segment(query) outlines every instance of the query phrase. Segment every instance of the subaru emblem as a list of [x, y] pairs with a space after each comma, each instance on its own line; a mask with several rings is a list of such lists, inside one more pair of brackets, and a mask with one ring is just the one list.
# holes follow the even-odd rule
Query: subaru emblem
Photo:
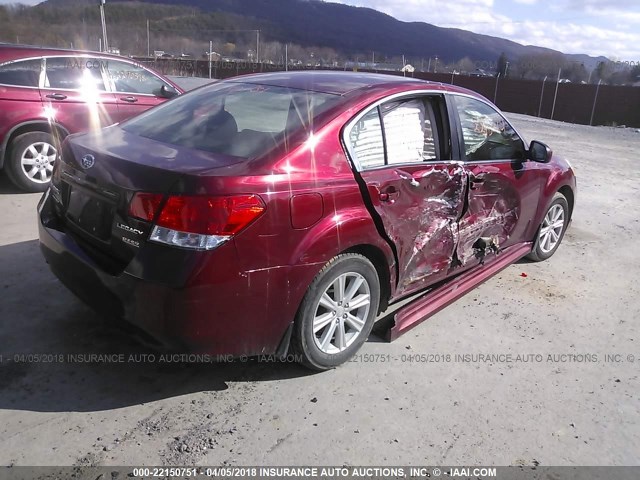
[[92, 154], [87, 154], [82, 157], [81, 161], [81, 165], [83, 169], [88, 169], [93, 167], [95, 163], [95, 158]]

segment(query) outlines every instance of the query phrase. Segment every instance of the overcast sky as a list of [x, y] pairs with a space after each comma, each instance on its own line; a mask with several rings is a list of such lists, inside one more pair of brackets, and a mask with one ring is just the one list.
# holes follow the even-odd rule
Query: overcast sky
[[[548, 47], [568, 53], [585, 53], [595, 56], [604, 55], [613, 60], [640, 61], [640, 0], [457, 0], [453, 1], [433, 0], [331, 0], [346, 4], [369, 7], [384, 12], [404, 21], [422, 21], [445, 27], [453, 27], [510, 39], [520, 43]], [[22, 0], [26, 4], [37, 4], [40, 0]], [[0, 3], [15, 3], [15, 0], [0, 0]]]

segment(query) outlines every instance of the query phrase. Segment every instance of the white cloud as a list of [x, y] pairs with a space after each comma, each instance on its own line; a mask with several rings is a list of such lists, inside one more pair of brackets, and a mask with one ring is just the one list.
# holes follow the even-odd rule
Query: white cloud
[[[640, 60], [640, 5], [637, 0], [561, 0], [548, 6], [536, 0], [511, 0], [521, 5], [504, 8], [504, 1], [500, 5], [500, 12], [494, 0], [460, 0], [456, 2], [444, 2], [440, 0], [330, 0], [348, 4], [373, 8], [405, 21], [421, 21], [444, 27], [453, 27], [493, 36], [507, 38], [523, 44], [547, 47], [567, 53], [584, 53], [596, 56], [603, 55], [617, 59]], [[531, 9], [534, 4], [540, 13], [535, 16], [536, 20], [531, 20], [530, 15], [517, 19], [514, 12]]]

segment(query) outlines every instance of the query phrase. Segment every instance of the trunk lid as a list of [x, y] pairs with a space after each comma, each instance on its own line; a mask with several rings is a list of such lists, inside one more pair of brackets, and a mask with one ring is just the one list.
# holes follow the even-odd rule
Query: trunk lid
[[241, 158], [218, 155], [182, 147], [176, 147], [128, 133], [116, 125], [103, 130], [69, 137], [63, 146], [61, 158], [56, 167], [52, 181], [52, 193], [56, 203], [56, 210], [68, 231], [104, 269], [114, 274], [121, 272], [132, 259], [148, 237], [152, 226], [150, 222], [133, 218], [128, 215], [129, 204], [136, 191], [165, 194], [182, 190], [189, 177], [194, 177], [215, 169], [243, 162]]

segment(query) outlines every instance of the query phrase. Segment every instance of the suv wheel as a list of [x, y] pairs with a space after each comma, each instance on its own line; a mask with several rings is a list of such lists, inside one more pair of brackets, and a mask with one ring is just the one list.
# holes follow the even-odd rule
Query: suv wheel
[[50, 182], [54, 164], [57, 158], [57, 149], [53, 135], [45, 132], [29, 132], [16, 137], [10, 145], [8, 163], [6, 167], [9, 178], [18, 187], [28, 192], [42, 192], [46, 190]]

